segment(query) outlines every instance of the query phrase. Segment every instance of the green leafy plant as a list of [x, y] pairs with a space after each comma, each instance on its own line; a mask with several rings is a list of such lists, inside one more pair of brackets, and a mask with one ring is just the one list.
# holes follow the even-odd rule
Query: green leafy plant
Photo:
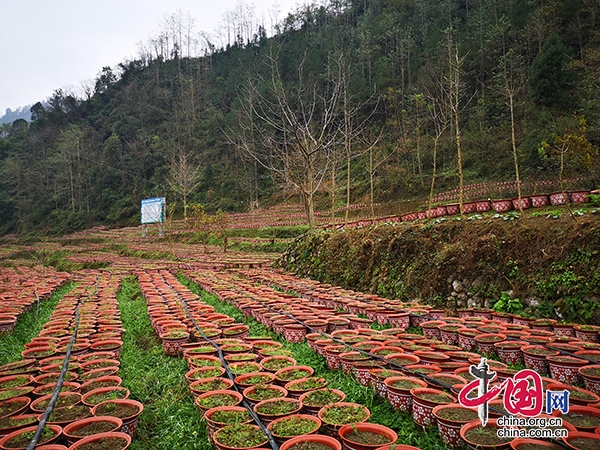
[[514, 314], [522, 312], [524, 308], [519, 298], [511, 298], [508, 292], [502, 292], [501, 297], [493, 306], [494, 311], [507, 313]]

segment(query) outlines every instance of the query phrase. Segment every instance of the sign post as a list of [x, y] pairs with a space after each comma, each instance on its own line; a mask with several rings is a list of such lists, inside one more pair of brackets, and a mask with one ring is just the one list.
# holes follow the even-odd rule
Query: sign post
[[149, 234], [148, 225], [154, 223], [159, 223], [159, 236], [164, 237], [164, 227], [166, 212], [166, 199], [162, 197], [153, 198], [145, 199], [141, 200], [141, 213], [142, 235], [144, 238]]

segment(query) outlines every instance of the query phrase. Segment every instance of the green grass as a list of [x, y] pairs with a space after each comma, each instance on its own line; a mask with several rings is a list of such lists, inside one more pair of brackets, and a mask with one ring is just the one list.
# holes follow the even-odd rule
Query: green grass
[[21, 316], [16, 324], [12, 334], [0, 338], [0, 365], [11, 363], [22, 359], [21, 354], [25, 349], [25, 344], [38, 335], [44, 325], [49, 319], [60, 299], [73, 288], [74, 284], [69, 282], [65, 284], [53, 292], [49, 298], [40, 302], [39, 315], [37, 312], [37, 307], [35, 302], [31, 310]]
[[163, 352], [161, 342], [152, 328], [145, 301], [142, 297], [138, 284], [134, 277], [125, 277], [117, 297], [123, 323], [126, 330], [120, 359], [121, 363], [118, 375], [123, 379], [123, 386], [130, 390], [132, 398], [141, 402], [144, 406], [144, 411], [140, 417], [137, 434], [130, 447], [131, 450], [208, 450], [212, 448], [208, 438], [206, 426], [199, 413], [184, 376], [187, 371], [187, 365], [184, 359], [166, 356]]
[[441, 449], [446, 448], [440, 440], [437, 426], [429, 427], [425, 429], [414, 422], [412, 415], [395, 410], [388, 401], [379, 397], [373, 388], [360, 385], [354, 378], [345, 374], [340, 370], [329, 370], [325, 358], [312, 351], [306, 343], [290, 344], [280, 336], [268, 330], [255, 319], [246, 317], [235, 307], [222, 302], [214, 295], [208, 293], [182, 275], [178, 275], [179, 280], [193, 292], [199, 295], [203, 301], [214, 307], [216, 312], [226, 314], [245, 324], [250, 327], [249, 336], [267, 336], [283, 344], [284, 348], [290, 350], [299, 365], [306, 365], [315, 369], [315, 375], [327, 379], [329, 387], [341, 390], [346, 393], [346, 401], [358, 403], [368, 407], [371, 412], [370, 422], [381, 424], [394, 429], [398, 434], [400, 443], [416, 446], [424, 450]]

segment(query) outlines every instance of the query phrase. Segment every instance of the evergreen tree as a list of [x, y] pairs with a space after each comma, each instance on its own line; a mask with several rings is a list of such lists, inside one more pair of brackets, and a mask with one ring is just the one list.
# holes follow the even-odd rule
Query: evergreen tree
[[552, 33], [544, 42], [541, 52], [537, 55], [532, 64], [530, 82], [532, 90], [531, 93], [533, 100], [538, 106], [563, 109], [568, 109], [572, 102], [569, 93], [573, 86], [574, 77], [572, 71], [567, 67], [570, 60], [568, 47], [564, 45], [557, 33]]

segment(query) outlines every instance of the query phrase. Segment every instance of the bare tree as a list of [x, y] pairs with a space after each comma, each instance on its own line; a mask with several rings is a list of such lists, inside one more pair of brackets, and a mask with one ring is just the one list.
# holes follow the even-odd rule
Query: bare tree
[[293, 83], [284, 83], [277, 54], [272, 52], [267, 58], [268, 75], [250, 77], [240, 98], [241, 105], [238, 116], [238, 129], [235, 133], [230, 130], [226, 133], [230, 141], [247, 152], [263, 166], [277, 179], [301, 195], [309, 225], [314, 228], [315, 223], [314, 210], [314, 195], [319, 189], [328, 170], [328, 153], [336, 143], [337, 129], [335, 121], [340, 92], [340, 66], [339, 61], [328, 64], [326, 80], [316, 77], [308, 78], [305, 74], [305, 57], [301, 60], [296, 70], [297, 76]]
[[189, 196], [199, 185], [201, 181], [201, 174], [200, 167], [196, 164], [191, 156], [182, 148], [178, 152], [172, 155], [169, 167], [169, 174], [167, 181], [172, 190], [182, 197], [184, 212], [184, 219], [187, 220], [187, 201]]

